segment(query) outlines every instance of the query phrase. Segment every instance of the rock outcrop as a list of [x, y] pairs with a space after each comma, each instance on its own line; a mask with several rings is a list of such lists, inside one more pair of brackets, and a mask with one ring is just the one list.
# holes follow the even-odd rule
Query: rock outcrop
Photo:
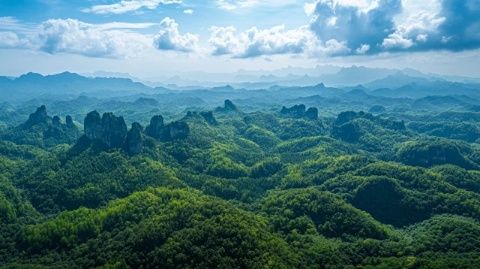
[[61, 118], [58, 116], [50, 117], [47, 113], [47, 108], [43, 105], [38, 107], [34, 113], [30, 114], [26, 122], [14, 128], [3, 137], [3, 139], [10, 140], [19, 143], [30, 144], [44, 147], [60, 144], [70, 144], [75, 142], [81, 135], [77, 127], [73, 124], [72, 126], [62, 123]]
[[233, 104], [233, 102], [227, 99], [227, 100], [224, 101], [224, 109], [227, 111], [237, 111], [237, 107]]
[[[150, 136], [158, 140], [165, 141], [170, 141], [178, 139], [185, 139], [190, 133], [190, 128], [186, 122], [180, 121], [172, 122], [166, 125], [164, 124], [164, 120], [162, 116], [158, 115], [153, 117], [150, 121], [150, 125], [146, 127], [145, 133]], [[187, 117], [194, 115], [194, 112], [188, 112]]]
[[161, 137], [162, 137], [165, 125], [164, 124], [164, 120], [162, 116], [160, 115], [156, 115], [151, 118], [150, 123], [146, 128], [145, 133], [150, 136], [157, 139], [161, 139]]
[[307, 110], [305, 105], [301, 104], [299, 105], [295, 105], [289, 108], [286, 107], [282, 107], [280, 114], [281, 114], [288, 117], [297, 118], [306, 118], [312, 120], [317, 120], [318, 118], [318, 109], [313, 107], [308, 108], [308, 110]]
[[56, 127], [62, 126], [61, 125], [61, 121], [60, 117], [56, 116], [55, 115], [52, 119], [52, 125]]
[[48, 116], [46, 107], [47, 106], [43, 105], [38, 108], [37, 108], [35, 112], [29, 115], [29, 118], [24, 124], [25, 127], [28, 128], [35, 125], [44, 124], [48, 124], [51, 122], [51, 118]]
[[84, 131], [86, 136], [91, 140], [98, 140], [102, 142], [107, 148], [116, 148], [121, 147], [124, 143], [127, 133], [127, 127], [123, 117], [118, 117], [111, 113], [104, 113], [101, 119], [98, 111], [93, 111], [88, 113], [84, 121]]
[[135, 155], [141, 153], [143, 149], [143, 128], [139, 123], [135, 122], [134, 122], [131, 127], [127, 134], [125, 144], [125, 148], [128, 153], [132, 155]]
[[117, 148], [122, 146], [125, 140], [127, 133], [127, 126], [122, 116], [118, 117], [111, 113], [104, 113], [102, 117], [102, 136], [101, 140], [109, 148]]
[[112, 113], [104, 113], [101, 119], [98, 112], [94, 111], [88, 113], [84, 121], [84, 125], [85, 135], [83, 140], [81, 139], [84, 148], [94, 142], [102, 149], [108, 149], [121, 148], [125, 150], [128, 154], [133, 155], [139, 154], [143, 151], [144, 145], [144, 134], [165, 142], [180, 139], [185, 139], [190, 134], [190, 130], [188, 124], [182, 121], [173, 122], [167, 125], [164, 124], [163, 117], [159, 115], [152, 117], [150, 124], [144, 131], [143, 127], [138, 123], [134, 122], [129, 131], [123, 118], [116, 116]]
[[216, 125], [218, 123], [215, 117], [214, 116], [212, 111], [207, 111], [209, 112], [200, 112], [200, 114], [205, 120], [205, 121], [211, 125]]
[[101, 139], [102, 135], [102, 121], [100, 115], [97, 111], [93, 111], [89, 113], [88, 113], [84, 120], [84, 132], [87, 137], [92, 140], [94, 140]]
[[165, 130], [163, 138], [166, 141], [170, 141], [179, 139], [183, 139], [187, 138], [190, 133], [190, 129], [187, 123], [181, 121], [177, 121], [169, 124], [165, 126]]
[[234, 103], [230, 100], [229, 101], [228, 99], [224, 101], [224, 106], [222, 107], [218, 107], [214, 110], [216, 111], [221, 112], [233, 112], [238, 111], [238, 109]]
[[305, 105], [301, 104], [302, 105], [295, 105], [289, 108], [283, 106], [280, 112], [283, 115], [296, 118], [300, 118], [304, 116], [305, 114], [306, 109]]
[[373, 122], [380, 125], [384, 128], [393, 130], [398, 131], [406, 131], [405, 123], [403, 121], [399, 121], [390, 119], [387, 119], [372, 115], [373, 114], [362, 112], [347, 111], [339, 114], [336, 119], [334, 123], [336, 125], [341, 125], [356, 119], [365, 119]]
[[75, 125], [71, 116], [69, 115], [67, 115], [65, 121], [66, 119], [66, 126], [70, 128], [71, 128], [75, 127]]
[[306, 111], [304, 116], [309, 119], [312, 120], [317, 120], [318, 118], [318, 109], [314, 107], [311, 107], [306, 110], [308, 111]]

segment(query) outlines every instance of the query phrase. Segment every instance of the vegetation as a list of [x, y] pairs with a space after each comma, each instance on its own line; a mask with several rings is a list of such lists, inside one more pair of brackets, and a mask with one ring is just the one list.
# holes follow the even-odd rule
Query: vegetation
[[[159, 109], [144, 109], [149, 106], [159, 106], [161, 99], [142, 98], [131, 103], [132, 113], [113, 108], [112, 103], [104, 102], [92, 110], [92, 100], [77, 100], [74, 107], [56, 102], [40, 107], [29, 116], [31, 104], [2, 105], [0, 135], [0, 267], [11, 268], [480, 268], [480, 177], [479, 118], [474, 112], [449, 109], [435, 114], [418, 110], [406, 112], [396, 107], [397, 103], [390, 100], [373, 104], [364, 100], [354, 100], [370, 113], [355, 111], [340, 101], [325, 107], [288, 102], [286, 106], [262, 105], [242, 106], [234, 100], [200, 109], [190, 102], [188, 110], [163, 112]], [[51, 104], [58, 115], [73, 114], [63, 121], [46, 113]], [[447, 100], [427, 98], [411, 104]], [[211, 94], [219, 99], [224, 93]], [[337, 112], [330, 110], [335, 104]]]

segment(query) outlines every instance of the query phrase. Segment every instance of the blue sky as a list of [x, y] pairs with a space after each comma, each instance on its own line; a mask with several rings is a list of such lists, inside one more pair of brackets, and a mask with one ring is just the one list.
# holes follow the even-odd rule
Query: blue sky
[[473, 76], [480, 76], [480, 0], [299, 0], [206, 0], [200, 1], [180, 0], [0, 0], [0, 60], [0, 74], [15, 75], [30, 71], [53, 73], [67, 70], [75, 72], [90, 72], [101, 70], [116, 72], [127, 72], [139, 77], [150, 78], [190, 71], [231, 72], [241, 69], [275, 69], [291, 66], [311, 67], [324, 64], [349, 65], [355, 64], [376, 67], [416, 68], [428, 72]]

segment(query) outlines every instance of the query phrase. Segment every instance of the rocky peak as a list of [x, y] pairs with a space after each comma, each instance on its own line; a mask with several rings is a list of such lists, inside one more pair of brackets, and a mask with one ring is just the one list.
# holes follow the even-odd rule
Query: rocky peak
[[305, 114], [306, 109], [305, 105], [301, 104], [302, 105], [295, 105], [290, 108], [284, 107], [282, 107], [282, 109], [280, 113], [284, 115], [296, 118], [300, 118], [304, 116]]
[[102, 121], [100, 115], [97, 111], [93, 111], [89, 113], [88, 113], [84, 120], [84, 132], [87, 137], [92, 140], [100, 139], [102, 136]]
[[143, 128], [139, 123], [135, 122], [134, 122], [131, 127], [127, 134], [125, 143], [125, 147], [128, 153], [132, 155], [138, 154], [142, 152], [143, 146], [143, 138], [142, 131], [143, 133]]
[[157, 116], [153, 116], [150, 121], [150, 125], [148, 126], [147, 127], [145, 131], [147, 135], [159, 139], [162, 137], [164, 126], [164, 120], [162, 116], [160, 115], [155, 115]]
[[282, 107], [280, 114], [281, 114], [288, 117], [299, 118], [306, 118], [312, 120], [317, 120], [318, 118], [318, 109], [313, 107], [306, 109], [306, 107], [303, 103], [299, 105], [295, 105], [289, 108], [285, 107]]
[[109, 148], [118, 148], [122, 146], [125, 140], [127, 133], [127, 127], [123, 117], [118, 117], [111, 113], [104, 113], [101, 119], [100, 115], [97, 111], [93, 111], [88, 113], [84, 121], [84, 127], [85, 135], [91, 140], [99, 140]]
[[66, 121], [66, 125], [68, 128], [72, 128], [76, 126], [75, 125], [71, 116], [69, 115], [67, 115], [65, 121], [66, 119], [65, 123]]
[[212, 125], [216, 125], [217, 123], [217, 121], [215, 117], [214, 116], [212, 111], [207, 111], [209, 112], [200, 112], [200, 115], [204, 118], [206, 122]]
[[305, 113], [305, 117], [311, 120], [317, 120], [318, 118], [318, 109], [313, 107], [309, 107]]
[[61, 120], [59, 116], [54, 116], [52, 119], [52, 125], [56, 127], [60, 127], [61, 125]]
[[337, 117], [336, 121], [335, 122], [336, 125], [340, 125], [348, 122], [356, 118], [358, 115], [356, 112], [352, 111], [344, 111], [346, 112], [341, 112]]
[[[145, 133], [150, 136], [159, 140], [166, 141], [170, 141], [178, 139], [183, 139], [187, 137], [190, 133], [190, 129], [187, 123], [181, 121], [173, 122], [167, 125], [164, 124], [164, 120], [162, 116], [158, 115], [153, 117], [150, 121], [150, 125], [146, 127]], [[197, 116], [199, 115], [192, 112], [187, 113], [187, 117]]]
[[46, 107], [47, 106], [43, 105], [38, 108], [37, 108], [35, 112], [29, 115], [29, 119], [26, 121], [25, 125], [27, 126], [31, 126], [39, 124], [48, 124], [50, 119], [50, 118], [47, 113]]
[[122, 146], [125, 140], [127, 133], [127, 127], [123, 117], [118, 117], [114, 115], [115, 114], [111, 113], [104, 113], [101, 120], [102, 134], [101, 139], [104, 144], [109, 148], [117, 148]]
[[165, 126], [165, 130], [164, 134], [163, 139], [168, 141], [187, 138], [190, 133], [190, 129], [187, 123], [186, 123], [182, 121], [176, 121], [178, 122], [173, 122]]
[[227, 99], [227, 100], [224, 101], [224, 110], [227, 111], [237, 111], [237, 107], [233, 104], [233, 102]]

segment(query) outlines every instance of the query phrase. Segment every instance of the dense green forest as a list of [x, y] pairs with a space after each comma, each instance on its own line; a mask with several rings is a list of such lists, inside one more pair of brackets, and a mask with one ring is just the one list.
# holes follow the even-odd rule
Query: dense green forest
[[36, 100], [14, 104], [0, 103], [0, 267], [9, 268], [480, 268], [480, 114], [472, 103], [474, 99], [460, 96], [408, 98], [372, 97], [360, 89], [337, 92], [321, 85], [316, 88], [280, 89], [275, 93], [259, 91], [232, 92], [198, 91], [197, 95], [211, 102], [199, 102], [197, 97], [168, 93], [151, 97], [130, 97], [124, 100], [81, 97], [69, 100]]

